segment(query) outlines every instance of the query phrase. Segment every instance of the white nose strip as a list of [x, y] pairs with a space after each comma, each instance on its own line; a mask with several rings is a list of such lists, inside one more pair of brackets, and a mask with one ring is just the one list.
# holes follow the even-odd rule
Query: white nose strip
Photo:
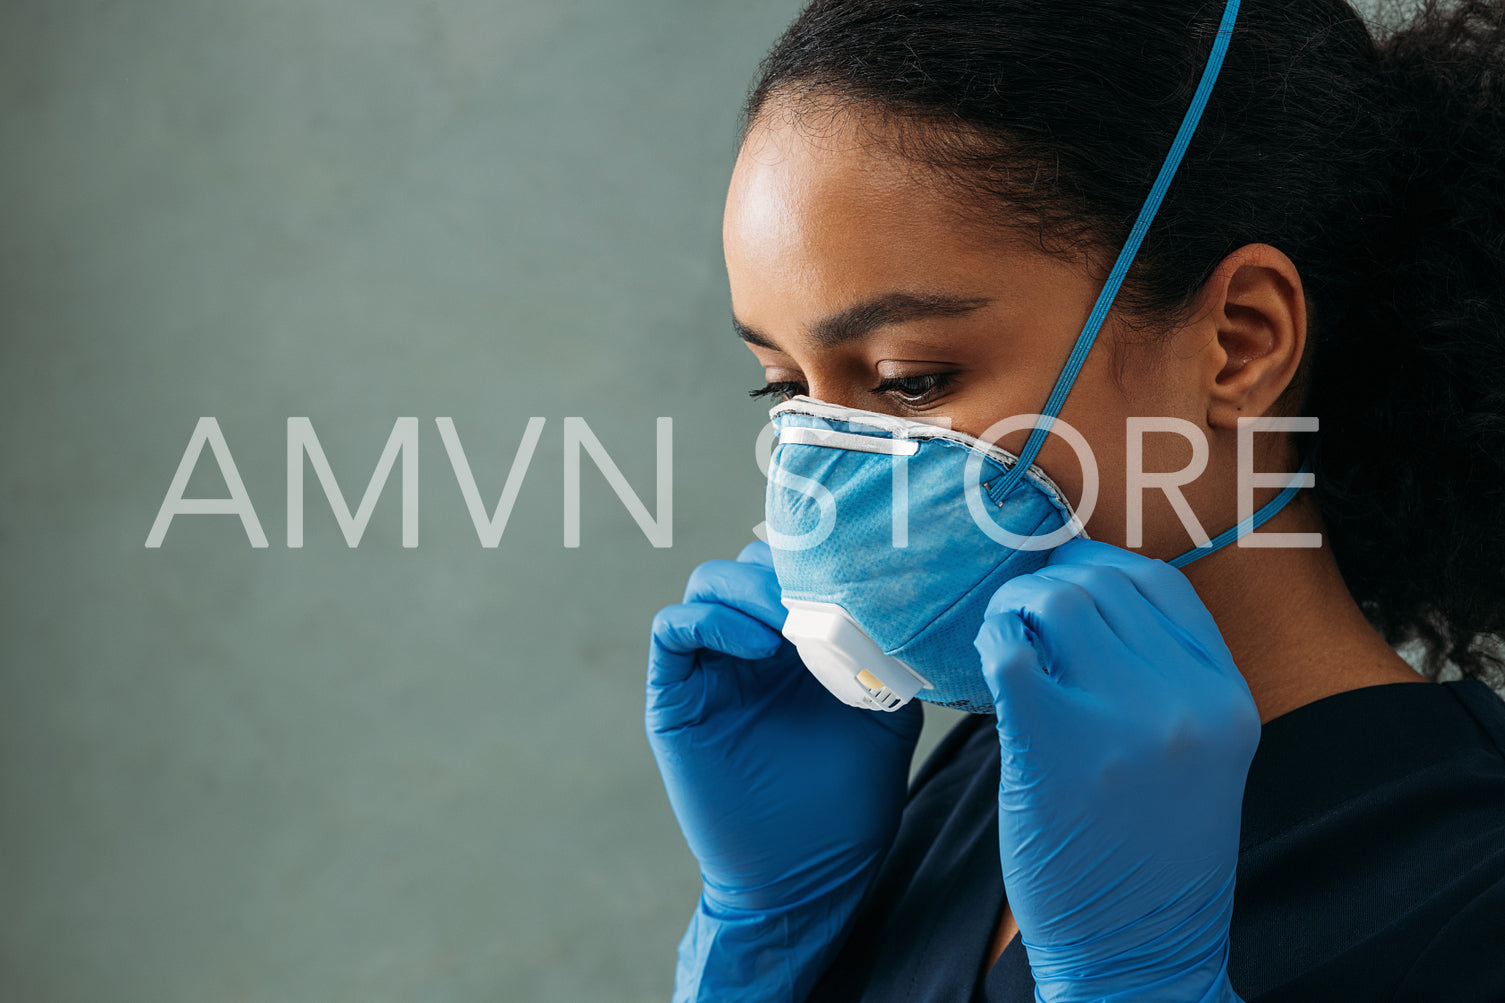
[[860, 627], [846, 610], [838, 604], [785, 598], [782, 602], [790, 612], [782, 632], [796, 647], [805, 665], [831, 693], [849, 705], [884, 711], [893, 711], [904, 705], [920, 690], [934, 688], [930, 682], [901, 661], [885, 653]]
[[919, 447], [918, 442], [906, 439], [867, 435], [809, 426], [792, 426], [781, 431], [778, 436], [780, 444], [791, 445], [810, 445], [881, 454], [909, 456], [915, 454]]

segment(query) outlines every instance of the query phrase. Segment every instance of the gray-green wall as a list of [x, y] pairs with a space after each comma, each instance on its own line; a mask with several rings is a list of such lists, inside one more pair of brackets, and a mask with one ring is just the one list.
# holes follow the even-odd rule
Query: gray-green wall
[[[731, 334], [719, 229], [738, 104], [761, 54], [798, 7], [795, 0], [132, 0], [8, 0], [0, 6], [0, 925], [0, 1001], [94, 1003], [665, 1000], [677, 941], [697, 897], [698, 875], [669, 810], [641, 725], [647, 623], [701, 559], [735, 554], [761, 517], [762, 483], [752, 450], [763, 409], [743, 395], [761, 373]], [[420, 420], [420, 546], [404, 549], [395, 471], [358, 548], [349, 549], [309, 468], [304, 548], [287, 548], [285, 423], [309, 417], [353, 509], [399, 416]], [[563, 418], [583, 416], [652, 509], [655, 417], [674, 418], [674, 546], [655, 550], [592, 465], [585, 463], [581, 547], [563, 547]], [[254, 550], [234, 516], [178, 516], [158, 550], [144, 543], [199, 416], [216, 416], [271, 546]], [[487, 507], [494, 506], [529, 417], [547, 423], [500, 547], [480, 546], [434, 420], [453, 417]], [[206, 451], [187, 494], [224, 497], [225, 485]], [[927, 741], [952, 717], [932, 713]]]

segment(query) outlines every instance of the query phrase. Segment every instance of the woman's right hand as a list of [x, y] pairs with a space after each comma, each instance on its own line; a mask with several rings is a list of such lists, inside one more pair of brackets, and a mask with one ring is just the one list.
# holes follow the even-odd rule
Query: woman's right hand
[[699, 864], [704, 882], [703, 898], [715, 908], [749, 914], [787, 911], [821, 899], [847, 897], [853, 905], [871, 880], [896, 831], [907, 789], [908, 770], [924, 717], [917, 702], [890, 713], [863, 709], [841, 703], [808, 671], [780, 632], [786, 616], [767, 544], [754, 541], [734, 561], [714, 560], [697, 567], [690, 577], [682, 604], [666, 607], [653, 620], [646, 693], [645, 729], [680, 827]]

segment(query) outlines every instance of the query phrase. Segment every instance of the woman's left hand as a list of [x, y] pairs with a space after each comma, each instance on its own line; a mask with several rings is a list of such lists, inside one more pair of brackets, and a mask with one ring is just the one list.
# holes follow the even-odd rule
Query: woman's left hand
[[1103, 543], [1075, 539], [1058, 548], [1040, 571], [1011, 580], [996, 592], [975, 642], [995, 701], [1000, 748], [999, 845], [1005, 888], [1043, 1001], [1150, 1000], [1165, 1003], [1236, 1000], [1225, 971], [1245, 779], [1261, 730], [1252, 696], [1209, 613], [1183, 574], [1168, 565]]

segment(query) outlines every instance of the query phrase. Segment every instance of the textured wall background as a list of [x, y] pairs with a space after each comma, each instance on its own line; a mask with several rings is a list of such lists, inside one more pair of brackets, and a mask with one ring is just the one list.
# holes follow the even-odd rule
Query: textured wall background
[[[741, 393], [761, 374], [731, 335], [719, 230], [737, 107], [759, 57], [797, 8], [796, 0], [264, 0], [6, 0], [0, 9], [0, 539], [0, 998], [8, 1002], [649, 1000], [667, 998], [675, 944], [697, 897], [698, 873], [673, 821], [641, 729], [646, 624], [701, 559], [734, 555], [761, 517], [762, 483], [751, 449], [764, 410]], [[286, 547], [285, 425], [307, 415], [353, 508], [398, 416], [420, 420], [420, 546], [403, 549], [395, 473], [358, 548], [348, 548], [311, 473], [304, 548]], [[674, 547], [654, 550], [596, 471], [586, 463], [581, 548], [562, 543], [562, 422], [582, 415], [651, 508], [656, 416], [674, 417]], [[255, 550], [231, 516], [179, 517], [159, 550], [143, 544], [199, 416], [216, 416], [271, 545]], [[494, 506], [529, 417], [547, 420], [501, 546], [481, 548], [433, 421], [453, 417], [487, 506]], [[188, 495], [223, 497], [225, 485], [206, 453]], [[955, 716], [929, 709], [927, 748]]]
[[[0, 611], [0, 999], [34, 1001], [646, 1000], [667, 998], [675, 943], [698, 894], [698, 874], [677, 830], [641, 730], [646, 623], [700, 559], [734, 555], [760, 518], [762, 482], [751, 451], [762, 410], [741, 393], [761, 375], [730, 332], [719, 228], [738, 103], [762, 52], [795, 10], [794, 0], [486, 0], [145, 0], [133, 3], [10, 0], [0, 8], [0, 542], [6, 576]], [[420, 546], [403, 549], [395, 473], [358, 548], [348, 548], [310, 471], [305, 548], [286, 547], [285, 424], [308, 415], [353, 508], [399, 415], [420, 419]], [[562, 545], [562, 420], [583, 416], [652, 508], [655, 416], [675, 417], [675, 546], [655, 551], [589, 462], [584, 469], [582, 547]], [[254, 551], [233, 516], [179, 517], [158, 551], [143, 544], [199, 416], [216, 415], [272, 546]], [[481, 548], [433, 421], [453, 417], [488, 508], [495, 505], [529, 416], [548, 420], [501, 546]], [[188, 494], [223, 497], [227, 489], [206, 453]]]

